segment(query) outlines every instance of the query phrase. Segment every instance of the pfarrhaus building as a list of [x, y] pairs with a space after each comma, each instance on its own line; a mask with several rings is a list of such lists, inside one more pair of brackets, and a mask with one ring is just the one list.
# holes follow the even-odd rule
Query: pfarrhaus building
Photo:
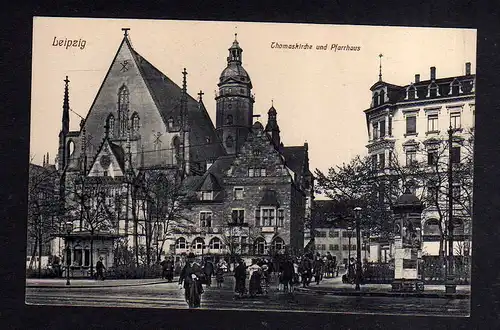
[[[449, 196], [453, 199], [452, 214], [453, 222], [454, 256], [467, 257], [471, 254], [472, 166], [475, 107], [475, 74], [471, 74], [471, 63], [465, 63], [462, 74], [450, 77], [439, 77], [437, 67], [431, 67], [427, 79], [421, 79], [420, 74], [416, 74], [412, 82], [403, 86], [396, 85], [383, 81], [380, 73], [378, 81], [371, 87], [372, 101], [369, 108], [365, 110], [368, 138], [366, 146], [374, 168], [378, 176], [388, 179], [396, 179], [399, 185], [404, 185], [422, 201], [425, 207], [421, 217], [421, 225], [424, 257], [437, 257], [440, 253], [448, 255], [448, 241], [450, 234], [447, 230], [449, 210]], [[370, 260], [376, 262], [386, 262], [394, 258], [390, 241], [379, 237], [370, 237]], [[448, 170], [452, 167], [451, 192]], [[449, 137], [451, 127], [451, 144]]]
[[185, 253], [208, 254], [268, 255], [274, 251], [301, 252], [304, 246], [304, 234], [313, 196], [312, 174], [309, 169], [308, 145], [286, 146], [281, 141], [276, 109], [271, 105], [265, 125], [255, 121], [251, 76], [243, 69], [242, 50], [236, 38], [229, 49], [226, 66], [219, 77], [216, 101], [216, 121], [214, 126], [204, 105], [201, 91], [196, 98], [189, 96], [186, 69], [178, 71], [182, 81], [181, 87], [157, 69], [131, 46], [127, 28], [125, 35], [90, 108], [78, 131], [69, 131], [70, 87], [66, 77], [61, 130], [59, 140], [58, 170], [61, 177], [61, 197], [65, 206], [65, 219], [72, 223], [71, 231], [63, 235], [68, 245], [65, 255], [75, 269], [86, 269], [101, 256], [107, 268], [117, 262], [117, 245], [135, 251], [135, 258], [150, 263], [168, 254], [178, 256]]

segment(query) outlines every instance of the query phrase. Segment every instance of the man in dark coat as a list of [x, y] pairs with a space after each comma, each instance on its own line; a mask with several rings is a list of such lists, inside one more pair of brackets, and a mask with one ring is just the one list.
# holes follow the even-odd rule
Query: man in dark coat
[[246, 290], [245, 282], [246, 278], [246, 267], [242, 259], [241, 258], [238, 262], [238, 266], [237, 266], [234, 271], [235, 283], [236, 281], [235, 287], [235, 291], [240, 297], [244, 295]]
[[101, 257], [100, 257], [96, 264], [96, 277], [97, 281], [100, 277], [101, 280], [104, 280], [104, 277], [103, 272], [105, 268], [103, 262], [102, 263], [103, 258]]
[[196, 308], [200, 307], [201, 299], [201, 295], [203, 292], [201, 281], [200, 281], [203, 275], [203, 272], [200, 266], [194, 261], [195, 257], [194, 253], [189, 253], [186, 264], [183, 268], [180, 275], [179, 280], [179, 285], [182, 289], [182, 285], [184, 282], [185, 298], [187, 303], [190, 308]]
[[204, 266], [204, 274], [205, 272], [207, 282], [206, 283], [207, 287], [210, 287], [211, 285], [211, 280], [212, 276], [214, 273], [214, 266], [211, 260], [210, 259], [206, 259]]
[[293, 291], [293, 285], [294, 267], [292, 261], [290, 257], [287, 257], [281, 266], [281, 271], [282, 279], [284, 287], [284, 292], [289, 292]]

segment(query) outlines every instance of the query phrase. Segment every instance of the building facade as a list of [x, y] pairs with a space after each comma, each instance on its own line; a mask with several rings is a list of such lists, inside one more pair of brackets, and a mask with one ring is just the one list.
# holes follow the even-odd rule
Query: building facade
[[[314, 205], [313, 214], [315, 251], [323, 256], [329, 253], [333, 256], [339, 265], [347, 265], [349, 258], [357, 259], [357, 242], [355, 222], [340, 218], [335, 211], [335, 201], [331, 200], [315, 200]], [[369, 247], [366, 243], [363, 230], [361, 232], [361, 239], [360, 243], [361, 253], [362, 260], [368, 260]]]
[[[408, 85], [400, 86], [384, 82], [381, 77], [371, 88], [372, 100], [370, 107], [365, 110], [368, 138], [367, 150], [378, 176], [396, 179], [397, 184], [405, 186], [424, 203], [425, 208], [422, 214], [421, 225], [423, 237], [423, 255], [436, 256], [446, 253], [448, 232], [449, 196], [453, 199], [454, 255], [470, 256], [471, 223], [472, 219], [472, 166], [475, 106], [475, 75], [471, 73], [471, 64], [466, 62], [464, 74], [452, 77], [438, 78], [435, 67], [431, 67], [429, 79], [421, 80], [419, 74], [415, 75], [414, 81]], [[373, 236], [370, 243], [370, 261], [387, 262], [393, 258], [390, 242]], [[452, 167], [452, 182], [449, 181], [448, 170]]]
[[60, 178], [59, 193], [64, 203], [65, 223], [72, 223], [71, 233], [60, 232], [69, 247], [61, 252], [75, 269], [86, 269], [102, 256], [106, 268], [117, 263], [117, 245], [134, 250], [136, 259], [146, 251], [147, 264], [167, 254], [178, 255], [192, 251], [201, 254], [223, 254], [264, 255], [276, 250], [302, 251], [304, 244], [304, 228], [309, 216], [313, 192], [307, 145], [286, 147], [280, 141], [276, 109], [271, 107], [266, 127], [254, 121], [251, 78], [242, 66], [242, 50], [236, 39], [230, 48], [226, 67], [220, 75], [216, 100], [216, 126], [212, 122], [203, 103], [201, 91], [197, 100], [187, 93], [187, 69], [182, 72], [182, 85], [178, 86], [133, 49], [126, 28], [124, 37], [87, 115], [81, 122], [79, 131], [69, 131], [69, 80], [66, 76], [57, 168]]

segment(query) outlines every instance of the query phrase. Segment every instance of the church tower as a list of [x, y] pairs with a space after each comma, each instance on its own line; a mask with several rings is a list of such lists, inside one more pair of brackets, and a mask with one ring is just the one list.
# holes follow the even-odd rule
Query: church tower
[[229, 49], [229, 55], [227, 58], [227, 66], [221, 73], [218, 85], [219, 91], [216, 97], [216, 130], [228, 154], [235, 154], [239, 152], [251, 128], [253, 119], [253, 108], [254, 98], [251, 93], [252, 85], [249, 75], [242, 66], [242, 54], [243, 50], [240, 47], [235, 35], [235, 39], [232, 45]]
[[270, 136], [276, 148], [279, 148], [281, 143], [280, 138], [280, 130], [277, 121], [277, 112], [273, 105], [272, 106], [268, 112], [268, 121], [265, 128], [265, 132]]

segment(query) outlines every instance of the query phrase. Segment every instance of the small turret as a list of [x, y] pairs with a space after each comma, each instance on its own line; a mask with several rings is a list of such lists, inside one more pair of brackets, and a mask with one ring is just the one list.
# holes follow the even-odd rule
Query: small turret
[[280, 148], [280, 130], [277, 121], [277, 112], [273, 105], [272, 101], [272, 105], [268, 112], [268, 121], [265, 130], [271, 138], [276, 148]]

